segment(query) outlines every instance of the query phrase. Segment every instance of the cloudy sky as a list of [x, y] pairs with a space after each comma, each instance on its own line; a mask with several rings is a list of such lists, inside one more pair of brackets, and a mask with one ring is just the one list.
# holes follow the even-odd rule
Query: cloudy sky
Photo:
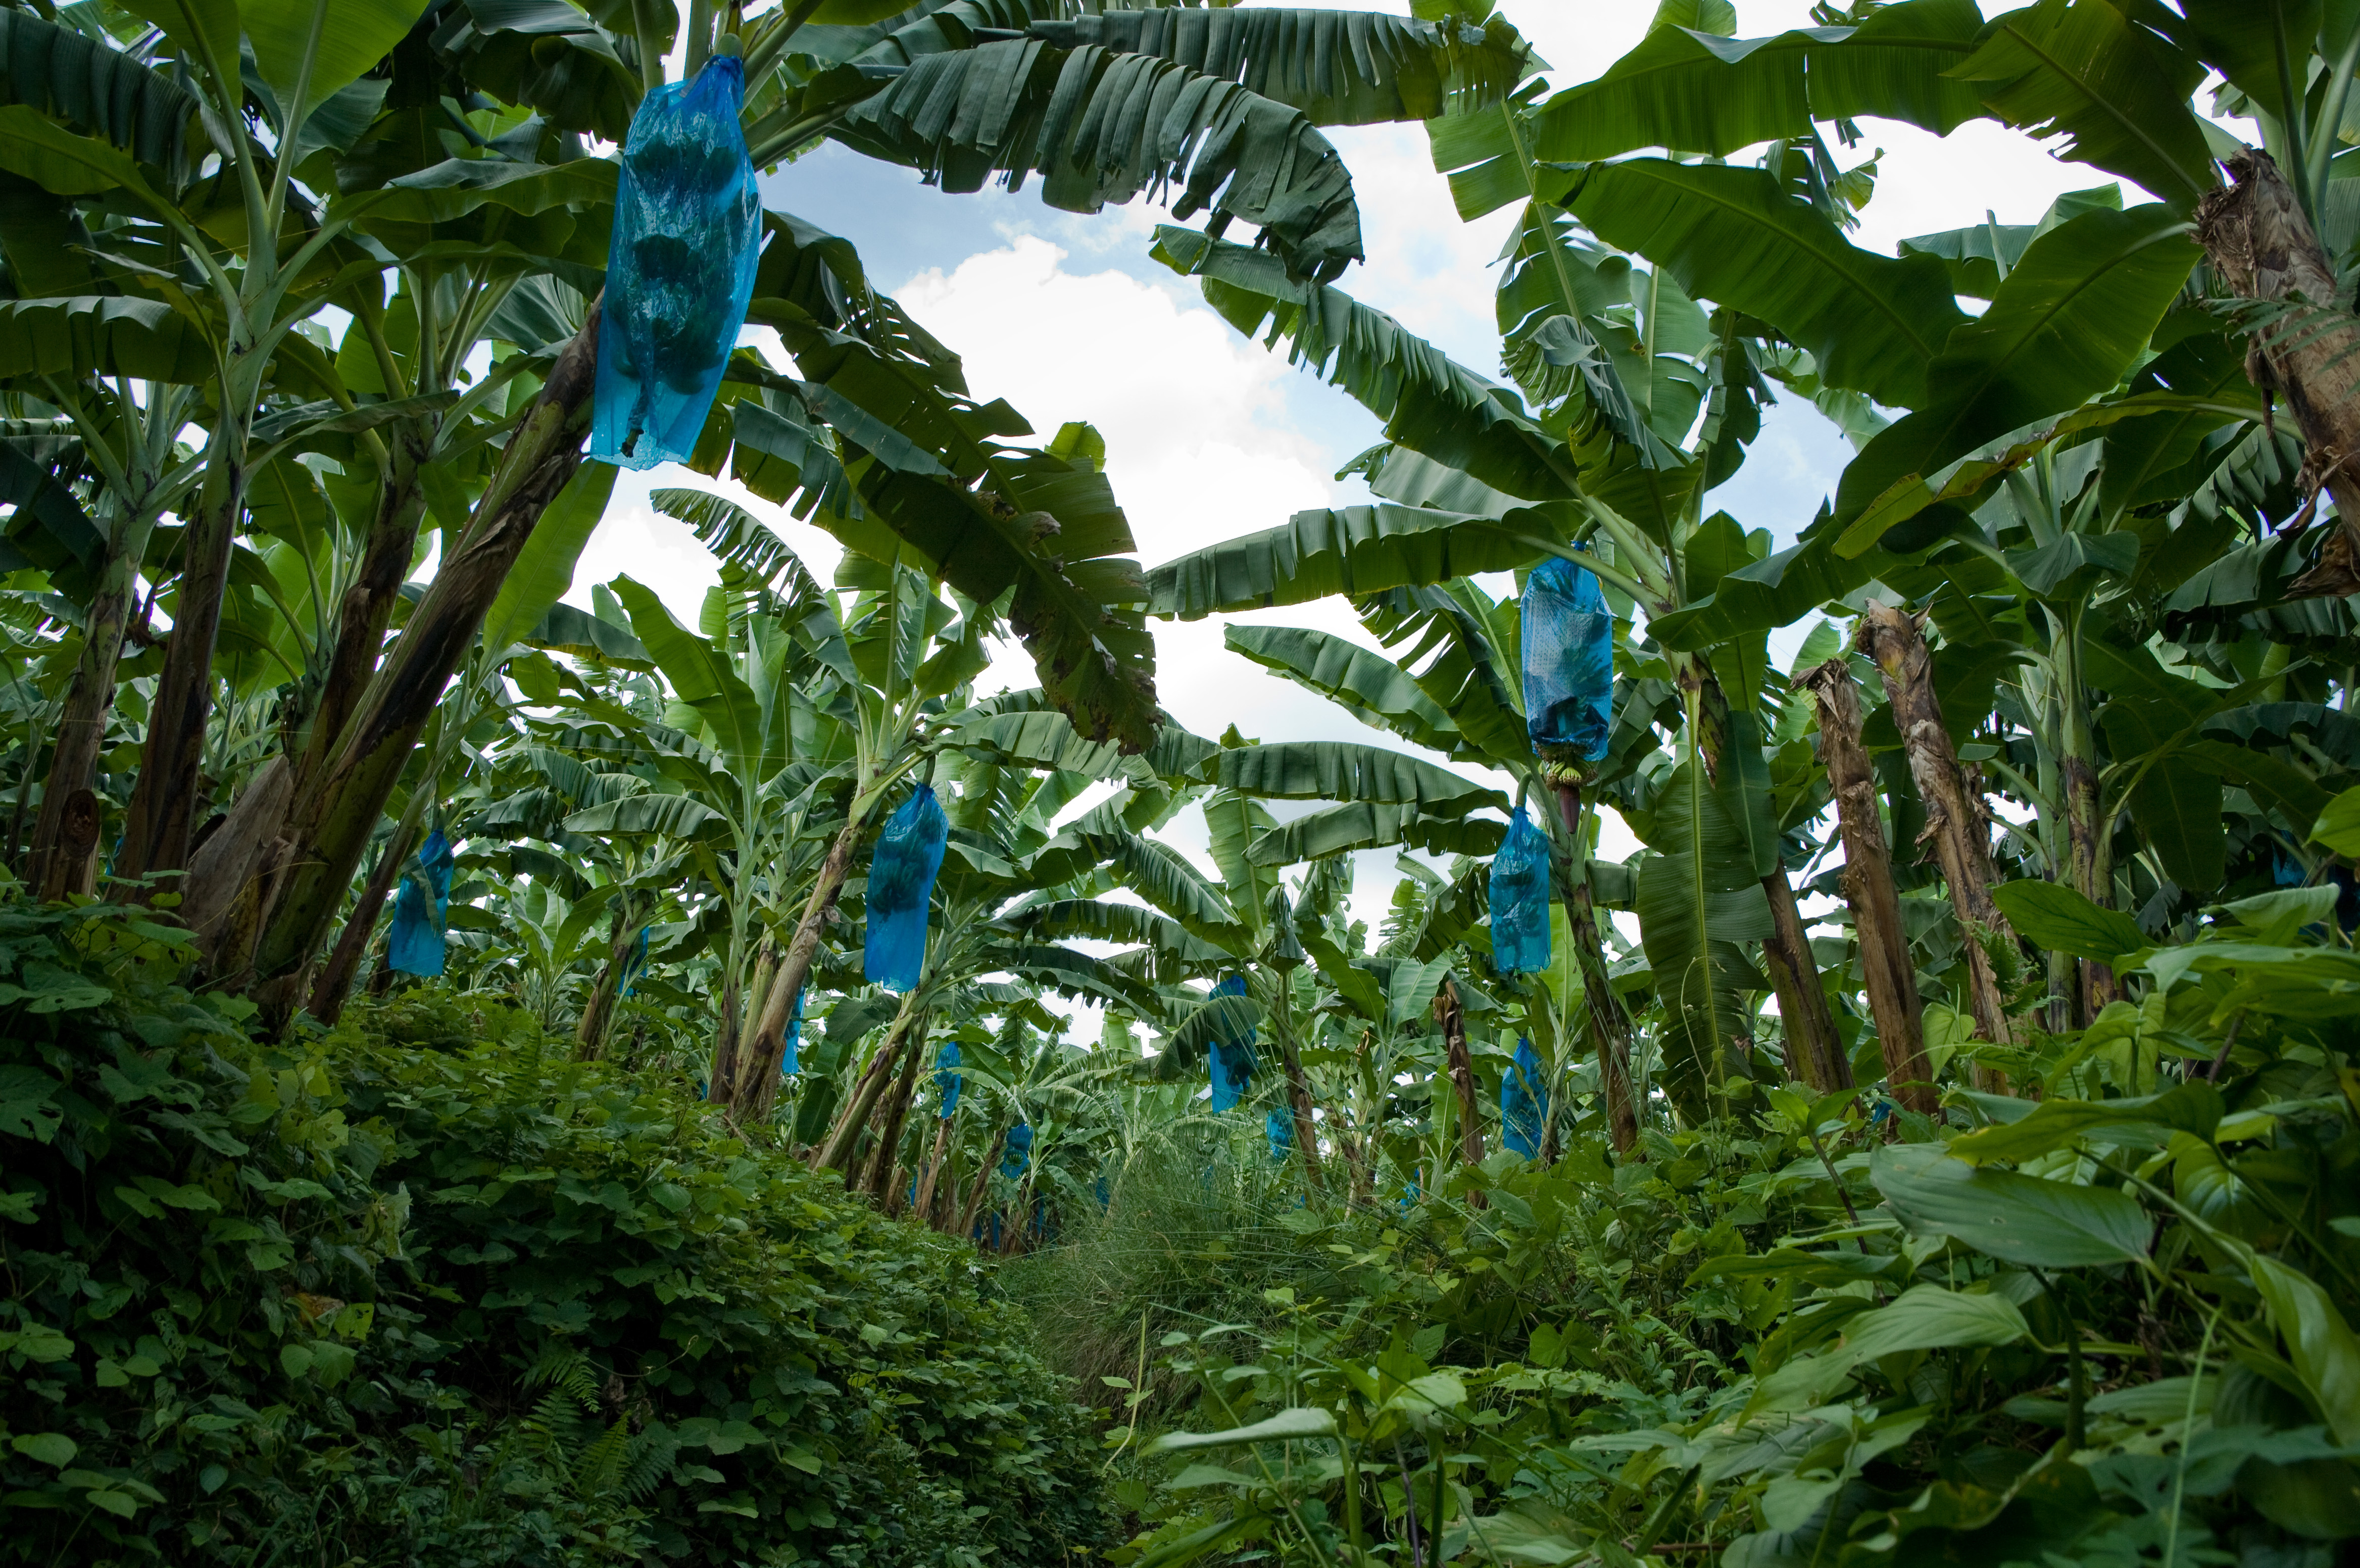
[[[1066, 420], [1088, 420], [1106, 435], [1109, 474], [1149, 565], [1238, 533], [1273, 527], [1296, 510], [1370, 499], [1362, 484], [1332, 475], [1379, 437], [1378, 422], [1354, 403], [1230, 330], [1184, 281], [1147, 257], [1153, 226], [1167, 215], [1140, 203], [1084, 218], [1046, 208], [1032, 187], [953, 196], [831, 144], [765, 181], [765, 199], [854, 241], [877, 283], [964, 357], [969, 387], [980, 400], [1005, 397], [1045, 436]], [[1331, 129], [1355, 180], [1368, 258], [1338, 284], [1484, 374], [1498, 376], [1492, 267], [1514, 212], [1462, 224], [1415, 126]], [[1901, 237], [1980, 222], [2034, 223], [2058, 193], [2102, 182], [2092, 170], [2057, 161], [2026, 137], [1973, 121], [1945, 139], [1891, 122], [1865, 121], [1863, 146], [1838, 155], [1847, 166], [1882, 148], [1879, 181], [1855, 242], [1889, 252]], [[1219, 620], [1157, 626], [1159, 693], [1167, 710], [1194, 731], [1215, 736], [1230, 723], [1261, 739], [1373, 739], [1340, 711], [1225, 650]], [[1809, 405], [1789, 401], [1774, 411], [1743, 472], [1710, 499], [1743, 522], [1789, 540], [1833, 488], [1847, 448]], [[629, 572], [691, 619], [715, 568], [687, 530], [649, 510], [650, 487], [703, 480], [662, 468], [625, 478], [568, 596], [586, 604], [588, 584]], [[1638, 0], [1506, 0], [1505, 10], [1550, 63], [1555, 86], [1590, 79], [1637, 41], [1654, 7]], [[825, 578], [839, 553], [833, 540], [724, 483], [718, 487], [756, 506]], [[1807, 0], [1737, 0], [1743, 37], [1808, 24]], [[1355, 907], [1373, 924], [1393, 891], [1393, 854], [1361, 855]], [[1341, 606], [1316, 605], [1240, 618], [1361, 635]], [[1001, 684], [1033, 684], [1020, 650], [994, 666]], [[1201, 851], [1203, 827], [1182, 818], [1173, 836]]]

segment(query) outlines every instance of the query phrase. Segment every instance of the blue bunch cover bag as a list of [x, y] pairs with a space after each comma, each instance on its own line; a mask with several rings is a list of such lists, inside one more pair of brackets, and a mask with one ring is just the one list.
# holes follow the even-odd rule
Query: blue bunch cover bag
[[1613, 680], [1612, 619], [1594, 574], [1570, 562], [1552, 555], [1529, 574], [1521, 603], [1522, 651], [1529, 741], [1536, 750], [1545, 746], [1568, 749], [1579, 759], [1594, 761], [1605, 755], [1611, 725]]
[[1265, 1117], [1265, 1133], [1272, 1159], [1275, 1162], [1284, 1162], [1292, 1151], [1295, 1133], [1294, 1117], [1292, 1110], [1272, 1109]]
[[1527, 1158], [1538, 1158], [1548, 1112], [1548, 1095], [1543, 1074], [1543, 1065], [1527, 1038], [1520, 1037], [1511, 1069], [1502, 1076], [1500, 1102], [1504, 1142], [1510, 1149]]
[[800, 1072], [799, 1048], [804, 1020], [804, 1006], [807, 992], [806, 988], [798, 990], [792, 1008], [790, 1016], [784, 1027], [781, 1062], [781, 1077]]
[[388, 963], [392, 970], [427, 977], [439, 977], [444, 972], [446, 957], [445, 931], [448, 894], [456, 857], [446, 838], [439, 829], [432, 833], [417, 853], [416, 865], [406, 873], [397, 894], [394, 918], [388, 937]]
[[963, 1076], [956, 1070], [961, 1063], [962, 1054], [957, 1041], [946, 1041], [937, 1053], [934, 1080], [940, 1098], [940, 1117], [946, 1121], [955, 1114], [963, 1082]]
[[600, 328], [591, 457], [636, 470], [689, 458], [702, 432], [752, 293], [761, 236], [761, 200], [738, 119], [744, 93], [743, 65], [736, 57], [716, 55], [687, 82], [666, 84], [645, 97], [634, 116], [622, 154]]
[[1011, 1179], [1022, 1176], [1028, 1164], [1034, 1134], [1029, 1124], [1020, 1123], [1009, 1132], [1004, 1144], [1003, 1157], [999, 1168], [1000, 1174]]
[[924, 959], [931, 892], [945, 856], [948, 821], [930, 785], [922, 784], [885, 824], [873, 855], [869, 882], [864, 960], [865, 978], [901, 993], [918, 985]]
[[1547, 837], [1519, 809], [1491, 864], [1490, 891], [1491, 928], [1494, 967], [1502, 972], [1538, 972], [1548, 969], [1553, 952], [1550, 915], [1550, 851]]
[[[1252, 1049], [1257, 1032], [1249, 1027], [1234, 1037], [1215, 1036], [1208, 1052], [1212, 1111], [1218, 1114], [1235, 1106], [1248, 1091], [1256, 1063]], [[1247, 985], [1243, 975], [1232, 974], [1217, 982], [1210, 994], [1214, 997], [1246, 996]]]

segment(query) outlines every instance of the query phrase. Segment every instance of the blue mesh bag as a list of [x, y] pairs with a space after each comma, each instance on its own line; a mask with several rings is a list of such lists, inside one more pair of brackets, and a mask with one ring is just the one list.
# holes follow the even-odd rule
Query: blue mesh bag
[[1273, 1162], [1284, 1162], [1292, 1151], [1295, 1133], [1294, 1117], [1291, 1110], [1273, 1109], [1267, 1113], [1265, 1121], [1265, 1133]]
[[[1218, 1114], [1235, 1106], [1247, 1091], [1256, 1065], [1252, 1049], [1257, 1031], [1248, 1027], [1233, 1037], [1215, 1036], [1208, 1052], [1212, 1111]], [[1216, 984], [1211, 992], [1212, 997], [1246, 996], [1247, 985], [1242, 975], [1231, 974]]]
[[1530, 572], [1521, 603], [1522, 654], [1529, 739], [1534, 748], [1564, 748], [1582, 761], [1604, 757], [1611, 726], [1613, 679], [1612, 618], [1593, 573], [1554, 555]]
[[1510, 1149], [1528, 1158], [1538, 1158], [1548, 1113], [1548, 1094], [1543, 1076], [1543, 1065], [1527, 1038], [1520, 1037], [1512, 1068], [1502, 1077], [1500, 1101], [1504, 1143]]
[[917, 986], [924, 960], [930, 894], [944, 859], [948, 823], [931, 786], [922, 784], [886, 823], [873, 854], [869, 881], [864, 968], [865, 978], [901, 993]]
[[455, 859], [451, 844], [439, 829], [432, 833], [419, 850], [414, 866], [407, 870], [397, 895], [395, 914], [388, 938], [388, 960], [390, 970], [420, 976], [439, 977], [444, 972], [446, 957], [445, 930], [448, 896]]
[[799, 1048], [804, 1020], [804, 1003], [808, 989], [798, 989], [790, 1015], [784, 1027], [781, 1062], [781, 1077], [800, 1072]]
[[739, 122], [744, 89], [743, 63], [734, 56], [716, 55], [690, 82], [664, 85], [644, 98], [633, 119], [622, 154], [600, 328], [591, 457], [637, 470], [688, 458], [703, 429], [752, 293], [761, 231], [761, 201]]
[[1029, 1124], [1020, 1123], [1011, 1130], [1005, 1140], [1003, 1156], [999, 1168], [1000, 1174], [1011, 1179], [1022, 1176], [1028, 1164], [1034, 1134]]
[[1490, 888], [1491, 931], [1494, 967], [1502, 973], [1544, 971], [1549, 967], [1552, 954], [1550, 911], [1550, 850], [1547, 839], [1522, 809], [1516, 812], [1492, 863]]
[[955, 1114], [963, 1082], [963, 1076], [956, 1070], [960, 1066], [962, 1054], [957, 1041], [946, 1041], [938, 1051], [934, 1074], [934, 1080], [940, 1098], [940, 1117], [946, 1121]]

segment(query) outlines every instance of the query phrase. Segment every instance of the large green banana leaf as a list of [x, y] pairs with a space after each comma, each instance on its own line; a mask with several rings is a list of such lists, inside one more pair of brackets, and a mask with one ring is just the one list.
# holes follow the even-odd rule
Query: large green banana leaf
[[1298, 110], [1316, 125], [1354, 125], [1434, 118], [1453, 100], [1479, 105], [1503, 98], [1521, 81], [1530, 56], [1512, 27], [1497, 18], [1479, 28], [1454, 16], [1435, 21], [1375, 13], [1257, 6], [1235, 9], [1160, 7], [1080, 15], [1068, 20], [1033, 22], [1028, 33], [1065, 48], [1089, 46], [1167, 59], [1204, 76], [1235, 82], [1265, 98]]
[[1291, 282], [1277, 258], [1245, 247], [1208, 239], [1192, 231], [1163, 225], [1152, 254], [1176, 271], [1198, 278], [1208, 304], [1242, 333], [1288, 338], [1293, 360], [1306, 365], [1385, 421], [1386, 438], [1464, 472], [1507, 494], [1536, 499], [1560, 499], [1575, 494], [1570, 454], [1530, 417], [1512, 393], [1458, 364], [1392, 319], [1334, 289]]
[[2204, 61], [2175, 46], [2115, 0], [2045, 0], [1993, 19], [1973, 55], [1954, 68], [1955, 77], [1979, 88], [1991, 113], [2010, 125], [2066, 138], [2058, 155], [2126, 177], [2183, 212], [2217, 182], [2204, 134], [2190, 101], [2207, 72]]
[[1523, 508], [1499, 520], [1383, 504], [1299, 511], [1283, 527], [1228, 540], [1152, 568], [1147, 576], [1149, 612], [1190, 620], [1217, 612], [1303, 603], [1333, 596], [1357, 597], [1530, 565], [1546, 552], [1538, 541], [1561, 541], [1564, 524], [1550, 509]]
[[1037, 171], [1050, 205], [1087, 214], [1169, 186], [1176, 217], [1209, 209], [1218, 223], [1241, 220], [1258, 226], [1292, 277], [1325, 281], [1362, 255], [1360, 220], [1349, 175], [1333, 148], [1300, 112], [1172, 61], [1086, 46], [1067, 50], [1026, 38], [923, 56], [882, 90], [861, 101], [830, 133], [859, 152], [921, 169], [945, 190], [971, 192], [997, 171], [1015, 184]]
[[1464, 811], [1489, 806], [1505, 811], [1508, 801], [1498, 791], [1472, 783], [1436, 764], [1377, 747], [1333, 741], [1272, 742], [1221, 751], [1209, 772], [1219, 787], [1261, 798], [1414, 805], [1436, 810]]
[[1234, 624], [1225, 629], [1225, 644], [1230, 650], [1339, 705], [1371, 726], [1387, 729], [1415, 745], [1454, 755], [1467, 746], [1448, 715], [1421, 691], [1412, 677], [1388, 659], [1342, 637], [1312, 629]]
[[783, 759], [775, 746], [766, 748], [759, 699], [730, 664], [729, 659], [707, 640], [682, 627], [652, 591], [626, 576], [610, 586], [631, 617], [633, 630], [664, 674], [678, 699], [693, 707], [710, 730], [729, 771], [743, 782], [769, 776]]
[[1836, 521], [1848, 529], [1845, 543], [1864, 547], [1884, 532], [1872, 510], [1889, 496], [1915, 495], [1940, 469], [2015, 431], [2112, 389], [2144, 348], [2201, 255], [2184, 219], [2161, 204], [2148, 204], [2124, 212], [2089, 211], [2037, 239], [2000, 286], [1986, 313], [1955, 331], [1929, 372], [1935, 397], [1877, 436], [1846, 469], [1837, 494]]
[[1531, 140], [1536, 157], [1554, 161], [1593, 160], [1651, 147], [1726, 156], [1763, 141], [1808, 137], [1815, 122], [1870, 115], [1899, 120], [1944, 135], [1983, 110], [1972, 88], [1946, 74], [1972, 55], [1983, 19], [1971, 0], [1908, 0], [1875, 10], [1861, 26], [1802, 28], [1763, 38], [1735, 39], [1681, 27], [1658, 27], [1599, 78], [1557, 93], [1534, 111]]
[[177, 185], [187, 172], [188, 135], [200, 105], [191, 93], [126, 53], [21, 10], [0, 11], [0, 104], [20, 104], [64, 121], [133, 155], [141, 163], [163, 170], [169, 185]]
[[1250, 843], [1249, 859], [1259, 866], [1286, 866], [1324, 860], [1356, 850], [1404, 844], [1436, 855], [1487, 856], [1496, 851], [1504, 836], [1507, 824], [1495, 818], [1469, 817], [1457, 812], [1428, 809], [1412, 803], [1353, 802], [1310, 813], [1261, 832]]
[[1601, 239], [1654, 260], [1672, 274], [1689, 293], [1765, 320], [1814, 356], [1824, 384], [1864, 391], [1886, 406], [1914, 407], [1927, 400], [1928, 368], [1952, 329], [1968, 319], [1956, 307], [1948, 273], [1933, 257], [1888, 258], [1853, 247], [1819, 209], [1792, 198], [1768, 170], [1642, 159], [1591, 167], [1575, 176], [1562, 201]]

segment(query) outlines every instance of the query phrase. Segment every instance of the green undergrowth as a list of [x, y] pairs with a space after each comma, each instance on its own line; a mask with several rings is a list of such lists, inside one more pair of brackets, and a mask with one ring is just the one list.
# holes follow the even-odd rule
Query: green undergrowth
[[1040, 1364], [1017, 1309], [991, 1295], [971, 1250], [845, 1199], [839, 1183], [735, 1137], [679, 1088], [577, 1062], [521, 1013], [423, 991], [357, 1012], [334, 1032], [279, 1047], [255, 1043], [235, 1003], [186, 992], [175, 932], [119, 908], [39, 909], [0, 909], [0, 1562], [291, 1564], [1050, 1564], [1076, 1559], [1105, 1534], [1093, 1441], [1063, 1381]]
[[1577, 1117], [1551, 1168], [1501, 1152], [1422, 1195], [1349, 1203], [1265, 1161], [1251, 1118], [1224, 1147], [1150, 1143], [1113, 1182], [1107, 1210], [1073, 1218], [1053, 1246], [1003, 1267], [1002, 1286], [1036, 1311], [1043, 1353], [1109, 1409], [1109, 1493], [1131, 1535], [1115, 1565], [1476, 1562], [1516, 1568], [1872, 1568], [1918, 1561], [1976, 1568], [2333, 1568], [2360, 1540], [2360, 1069], [2349, 1024], [2350, 950], [2237, 943], [2237, 930], [2182, 948], [2202, 980], [2107, 1010], [2088, 1030], [2037, 1037], [2010, 1065], [2039, 1100], [1959, 1093], [1943, 1122], [1873, 1120], [1853, 1097], [1773, 1090], [1752, 1117], [1642, 1136], [1644, 1159], [1610, 1165], [1601, 1134]]

